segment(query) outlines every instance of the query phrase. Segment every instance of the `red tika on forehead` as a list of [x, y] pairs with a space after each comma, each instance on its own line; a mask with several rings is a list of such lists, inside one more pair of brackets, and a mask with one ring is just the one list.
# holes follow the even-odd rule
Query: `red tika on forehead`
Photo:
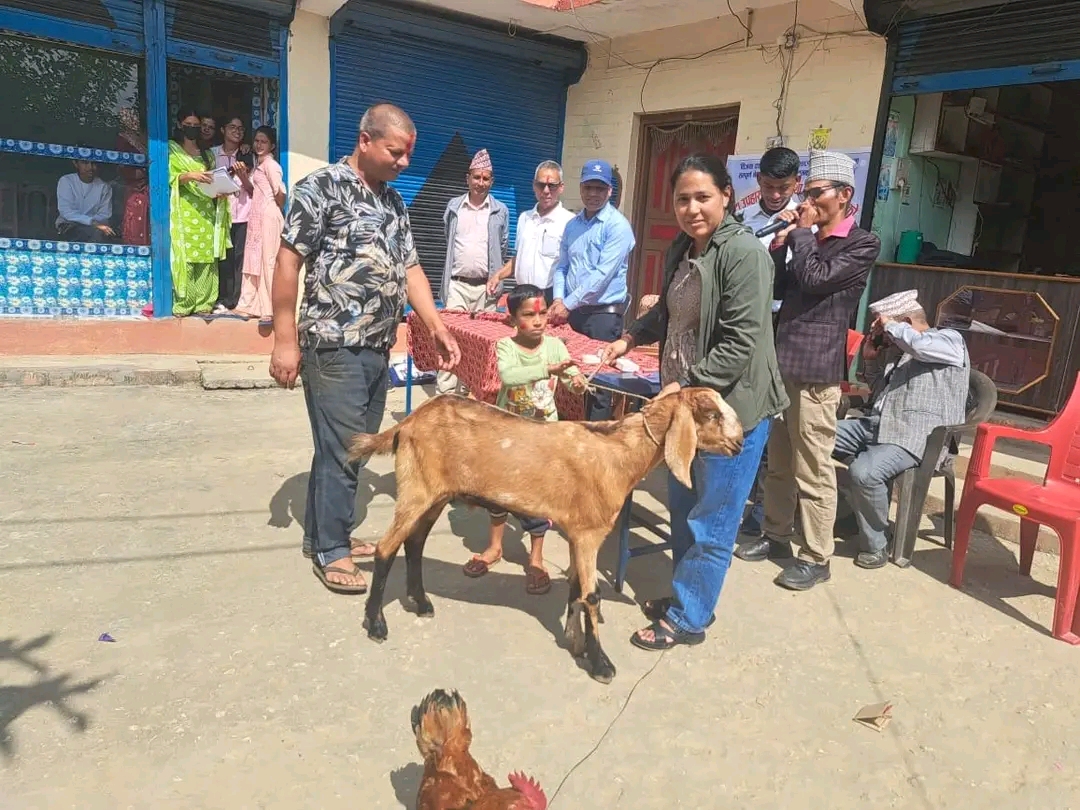
[[521, 311], [524, 314], [536, 314], [542, 311], [546, 306], [546, 302], [542, 297], [526, 299], [522, 304]]
[[411, 157], [413, 153], [416, 141], [416, 133], [409, 136], [406, 146], [406, 152], [409, 157]]

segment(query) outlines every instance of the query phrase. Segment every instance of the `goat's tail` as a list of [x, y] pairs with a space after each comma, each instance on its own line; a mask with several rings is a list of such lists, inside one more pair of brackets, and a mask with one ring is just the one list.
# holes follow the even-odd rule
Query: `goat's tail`
[[378, 434], [359, 433], [354, 436], [350, 444], [348, 458], [352, 463], [373, 455], [388, 455], [396, 452], [397, 436], [401, 426], [400, 424]]

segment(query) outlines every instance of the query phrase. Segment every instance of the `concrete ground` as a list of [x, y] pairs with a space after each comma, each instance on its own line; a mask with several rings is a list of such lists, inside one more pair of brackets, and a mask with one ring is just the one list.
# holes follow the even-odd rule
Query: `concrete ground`
[[[480, 581], [463, 578], [459, 568], [484, 542], [486, 514], [454, 509], [440, 520], [429, 543], [426, 579], [437, 610], [434, 620], [420, 620], [402, 610], [403, 561], [393, 570], [387, 614], [391, 639], [379, 647], [360, 629], [363, 600], [328, 594], [299, 552], [310, 440], [300, 392], [131, 387], [11, 388], [0, 399], [0, 808], [412, 808], [421, 770], [408, 719], [411, 707], [434, 687], [458, 688], [469, 704], [477, 760], [503, 784], [508, 771], [521, 769], [539, 778], [555, 810], [578, 808], [1080, 808], [1080, 706], [1073, 696], [1080, 651], [1049, 638], [1057, 557], [1038, 554], [1032, 580], [1017, 575], [1016, 548], [985, 535], [974, 539], [963, 592], [945, 585], [950, 555], [933, 541], [921, 539], [912, 568], [862, 572], [842, 556], [834, 562], [832, 582], [800, 596], [774, 588], [775, 565], [734, 563], [707, 644], [654, 655], [630, 647], [627, 636], [644, 621], [633, 600], [666, 594], [670, 569], [661, 555], [633, 560], [624, 597], [605, 584], [603, 640], [620, 673], [609, 687], [592, 682], [557, 644], [565, 597], [566, 544], [552, 536], [547, 549], [556, 584], [546, 597], [525, 596], [519, 542], [508, 541], [508, 560]], [[363, 535], [378, 538], [393, 511], [391, 459], [377, 459], [361, 482]], [[861, 706], [889, 700], [895, 719], [880, 733], [851, 721]], [[400, 416], [404, 398], [395, 390], [387, 419]], [[610, 576], [615, 550], [608, 546], [600, 567]]]

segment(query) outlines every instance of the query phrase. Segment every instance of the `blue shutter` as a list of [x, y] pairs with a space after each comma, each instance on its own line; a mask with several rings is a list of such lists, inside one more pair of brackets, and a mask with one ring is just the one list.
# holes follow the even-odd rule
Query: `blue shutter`
[[0, 29], [82, 45], [131, 53], [141, 52], [144, 48], [143, 19], [143, 0], [4, 0], [0, 10]]
[[1076, 61], [1080, 60], [1080, 0], [1014, 0], [1005, 3], [952, 13], [920, 17], [900, 22], [895, 30], [896, 48], [892, 89], [894, 94], [915, 94], [1001, 85], [1070, 80], [1078, 77]]
[[371, 104], [382, 99], [399, 105], [413, 118], [418, 130], [417, 145], [409, 168], [394, 184], [407, 203], [421, 262], [436, 291], [445, 258], [443, 215], [448, 200], [466, 191], [465, 177], [472, 154], [485, 147], [490, 153], [494, 170], [494, 196], [509, 207], [511, 248], [519, 214], [536, 204], [531, 184], [536, 165], [546, 159], [560, 160], [567, 88], [584, 70], [584, 46], [563, 40], [538, 41], [510, 36], [441, 16], [365, 3], [362, 11], [350, 8], [335, 20], [331, 44], [331, 160], [336, 160], [354, 151], [361, 114]]

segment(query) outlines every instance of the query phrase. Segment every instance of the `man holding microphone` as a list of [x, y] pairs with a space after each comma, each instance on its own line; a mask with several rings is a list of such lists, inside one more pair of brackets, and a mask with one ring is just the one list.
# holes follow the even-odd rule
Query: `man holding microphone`
[[[791, 404], [775, 425], [769, 438], [763, 535], [740, 548], [742, 559], [790, 556], [792, 540], [799, 542], [799, 560], [776, 577], [776, 584], [792, 590], [806, 590], [829, 579], [837, 501], [836, 478], [832, 461], [841, 383], [846, 377], [846, 341], [848, 328], [880, 249], [879, 238], [856, 226], [851, 204], [854, 193], [854, 161], [843, 153], [811, 152], [809, 175], [798, 211], [782, 211], [778, 216], [792, 224], [778, 234], [777, 242], [791, 250], [783, 272], [778, 278], [776, 288], [781, 299], [776, 338], [777, 359]], [[801, 538], [793, 531], [797, 511], [802, 526]]]

